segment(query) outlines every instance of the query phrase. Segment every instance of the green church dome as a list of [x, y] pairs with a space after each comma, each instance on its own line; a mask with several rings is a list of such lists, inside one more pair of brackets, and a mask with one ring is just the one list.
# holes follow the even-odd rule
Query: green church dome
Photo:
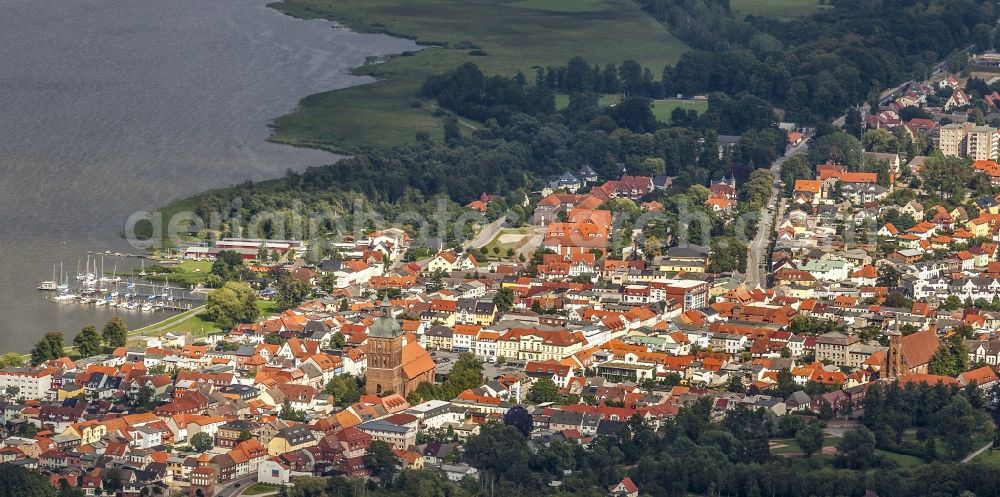
[[391, 307], [387, 300], [382, 302], [380, 315], [374, 321], [369, 330], [369, 337], [382, 338], [395, 338], [403, 335], [399, 322], [392, 316]]

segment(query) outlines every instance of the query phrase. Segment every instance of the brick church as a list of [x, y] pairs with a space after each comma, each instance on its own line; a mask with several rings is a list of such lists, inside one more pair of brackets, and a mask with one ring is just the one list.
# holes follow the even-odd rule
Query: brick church
[[402, 331], [399, 323], [392, 315], [390, 304], [383, 302], [381, 312], [369, 329], [367, 348], [366, 390], [368, 394], [382, 395], [388, 392], [399, 394], [405, 397], [422, 383], [434, 381], [436, 364], [425, 349], [412, 337]]
[[940, 343], [936, 333], [936, 326], [932, 325], [929, 329], [904, 336], [895, 329], [889, 333], [890, 341], [886, 356], [886, 362], [883, 370], [885, 379], [895, 379], [906, 374], [928, 374], [928, 367], [932, 357], [939, 347]]

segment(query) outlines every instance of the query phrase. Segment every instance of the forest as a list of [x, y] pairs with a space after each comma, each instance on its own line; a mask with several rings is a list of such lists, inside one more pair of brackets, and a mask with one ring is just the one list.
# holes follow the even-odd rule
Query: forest
[[677, 65], [665, 67], [662, 76], [664, 94], [699, 94], [719, 91], [734, 95], [746, 91], [785, 109], [785, 120], [797, 122], [817, 122], [841, 115], [846, 108], [877, 97], [878, 93], [911, 77], [927, 76], [938, 62], [972, 45], [984, 50], [997, 46], [1000, 39], [990, 21], [996, 18], [994, 3], [981, 0], [889, 0], [873, 1], [831, 0], [832, 7], [793, 21], [751, 16], [738, 20], [731, 11], [728, 0], [638, 0], [643, 9], [668, 26], [673, 34], [695, 49], [682, 55]]

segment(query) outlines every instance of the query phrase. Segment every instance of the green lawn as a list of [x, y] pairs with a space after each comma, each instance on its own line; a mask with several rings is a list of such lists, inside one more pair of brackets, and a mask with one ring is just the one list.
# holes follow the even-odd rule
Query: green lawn
[[260, 312], [260, 316], [263, 317], [279, 313], [279, 307], [276, 301], [270, 300], [258, 299], [256, 302], [256, 306]]
[[[605, 107], [616, 104], [621, 101], [621, 95], [615, 94], [611, 95], [601, 95], [598, 102], [600, 107]], [[562, 110], [569, 106], [569, 95], [565, 94], [555, 94], [555, 104], [557, 110]]]
[[[778, 456], [794, 457], [801, 458], [802, 456], [801, 451], [793, 439], [771, 439], [772, 447], [770, 451], [773, 455]], [[876, 449], [877, 454], [898, 463], [900, 467], [907, 468], [911, 468], [921, 466], [926, 464], [922, 459], [912, 456], [888, 451], [880, 449]], [[811, 458], [818, 461], [823, 465], [827, 467], [832, 467], [836, 457], [829, 449], [835, 448], [841, 439], [840, 437], [836, 437], [826, 436], [823, 445], [825, 453], [815, 454]], [[774, 447], [774, 445], [785, 445], [782, 447]], [[1000, 463], [1000, 457], [998, 457], [996, 462]]]
[[994, 466], [1000, 467], [1000, 450], [987, 450], [972, 460], [972, 462], [986, 464]]
[[880, 449], [876, 449], [875, 453], [899, 464], [900, 467], [909, 468], [925, 465], [925, 461], [917, 457], [911, 455], [901, 454]]
[[186, 260], [174, 265], [156, 265], [148, 267], [147, 276], [150, 280], [162, 282], [169, 280], [171, 286], [175, 285], [187, 287], [192, 287], [200, 283], [204, 283], [211, 271], [212, 261], [204, 261]]
[[[583, 56], [589, 63], [601, 65], [635, 59], [655, 72], [674, 62], [688, 48], [630, 0], [347, 0], [289, 0], [271, 5], [297, 17], [332, 19], [358, 31], [395, 33], [434, 47], [406, 56], [395, 57], [386, 63], [367, 65], [354, 72], [377, 77], [378, 83], [304, 97], [297, 112], [275, 120], [272, 141], [341, 151], [369, 145], [390, 145], [414, 140], [415, 132], [422, 130], [440, 137], [441, 121], [430, 102], [420, 102], [418, 92], [426, 77], [448, 71], [465, 62], [474, 62], [488, 74], [514, 75], [519, 70], [532, 79], [535, 67], [561, 65], [574, 56]], [[479, 47], [487, 56], [469, 56], [469, 43]]]
[[[224, 331], [215, 326], [214, 322], [208, 320], [203, 308], [198, 308], [171, 317], [164, 320], [130, 332], [130, 335], [161, 336], [169, 332], [190, 333], [197, 338]], [[260, 317], [265, 317], [278, 313], [277, 303], [271, 300], [258, 299], [256, 304], [260, 312]]]
[[202, 337], [213, 333], [217, 333], [223, 331], [215, 326], [214, 322], [207, 319], [203, 308], [199, 307], [168, 318], [139, 329], [131, 331], [129, 335], [141, 335], [145, 337], [154, 336], [161, 336], [169, 332], [182, 333], [190, 333], [194, 336]]
[[605, 8], [605, 2], [602, 0], [577, 0], [573, 1], [557, 0], [518, 0], [510, 4], [519, 8], [534, 9], [558, 12], [589, 12], [600, 11]]
[[247, 488], [243, 491], [241, 495], [248, 496], [252, 496], [276, 492], [278, 491], [280, 487], [273, 486], [260, 483], [256, 483], [251, 486]]
[[819, 4], [818, 0], [731, 0], [730, 4], [732, 12], [747, 15], [765, 16], [786, 19], [793, 19], [807, 16], [822, 7]]
[[652, 110], [654, 115], [658, 121], [669, 124], [671, 121], [671, 114], [675, 108], [679, 107], [688, 110], [694, 110], [700, 115], [707, 111], [708, 107], [708, 100], [679, 99], [671, 98], [663, 99], [654, 100]]

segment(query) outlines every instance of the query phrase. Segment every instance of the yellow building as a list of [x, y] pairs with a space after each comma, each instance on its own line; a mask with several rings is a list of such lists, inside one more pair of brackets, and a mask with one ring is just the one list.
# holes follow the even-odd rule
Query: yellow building
[[99, 424], [97, 420], [90, 420], [79, 423], [76, 423], [67, 428], [66, 432], [74, 433], [80, 437], [80, 445], [87, 445], [95, 443], [101, 440], [107, 433], [107, 426], [103, 424]]
[[992, 232], [997, 223], [1000, 223], [1000, 215], [997, 214], [981, 213], [978, 217], [965, 223], [965, 228], [975, 237], [982, 237], [989, 236]]
[[61, 402], [67, 399], [81, 397], [85, 394], [85, 390], [82, 385], [74, 384], [69, 385], [61, 387], [57, 392], [57, 400]]
[[571, 332], [567, 330], [542, 330], [526, 328], [513, 328], [502, 335], [497, 342], [497, 356], [524, 361], [535, 361], [558, 360], [571, 355], [581, 350], [586, 343], [586, 339], [578, 332]]
[[272, 457], [297, 450], [317, 445], [317, 441], [310, 430], [304, 425], [298, 425], [279, 430], [271, 440], [267, 444], [268, 455]]

